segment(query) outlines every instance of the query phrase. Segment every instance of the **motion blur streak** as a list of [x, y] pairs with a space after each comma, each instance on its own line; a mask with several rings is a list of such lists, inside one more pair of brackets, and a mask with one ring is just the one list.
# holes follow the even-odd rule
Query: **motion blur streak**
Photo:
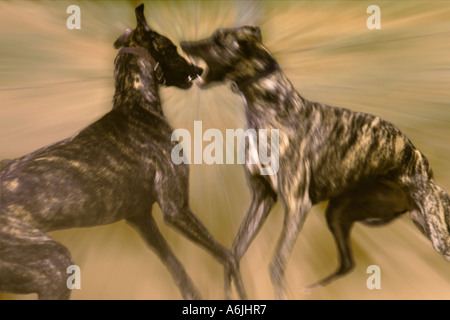
[[[381, 30], [369, 30], [366, 26], [368, 1], [145, 1], [147, 18], [150, 25], [177, 43], [182, 40], [194, 40], [209, 36], [216, 28], [259, 24], [266, 45], [275, 55], [280, 65], [302, 95], [311, 100], [375, 114], [397, 125], [430, 160], [438, 183], [450, 192], [450, 1], [376, 1], [381, 9]], [[110, 109], [114, 90], [113, 61], [116, 53], [112, 46], [115, 39], [127, 28], [135, 26], [134, 9], [141, 1], [0, 1], [0, 152], [0, 159], [17, 157], [74, 134]], [[437, 254], [406, 216], [385, 227], [373, 228], [357, 225], [352, 233], [357, 267], [350, 275], [309, 295], [304, 295], [301, 289], [329, 273], [337, 266], [335, 247], [325, 223], [322, 205], [311, 212], [301, 233], [287, 269], [288, 299], [450, 299], [450, 264]], [[179, 294], [167, 271], [132, 229], [121, 222], [109, 226], [53, 232], [51, 235], [68, 247], [81, 271], [81, 290], [73, 290], [72, 299], [180, 299]], [[218, 239], [229, 247], [250, 202], [242, 165], [191, 165], [191, 206]], [[195, 85], [190, 91], [162, 88], [164, 112], [174, 128], [186, 128], [192, 132], [194, 120], [203, 120], [203, 128], [234, 129], [244, 127], [243, 101], [223, 85], [202, 92]], [[267, 266], [282, 223], [282, 207], [278, 204], [242, 261], [241, 269], [250, 299], [273, 299]], [[205, 299], [223, 299], [223, 269], [209, 255], [164, 225], [159, 210], [153, 210], [158, 222], [177, 255], [185, 265]], [[381, 290], [369, 290], [366, 286], [366, 267], [377, 264], [381, 271]], [[68, 30], [66, 7], [75, 3], [81, 7], [81, 30]], [[2, 294], [1, 299], [35, 298], [35, 295], [17, 296]]]

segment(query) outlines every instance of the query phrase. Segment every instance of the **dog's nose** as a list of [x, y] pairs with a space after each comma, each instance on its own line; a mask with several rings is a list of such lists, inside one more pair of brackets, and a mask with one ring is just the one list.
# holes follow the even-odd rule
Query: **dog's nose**
[[204, 70], [200, 67], [195, 66], [195, 69], [196, 75], [201, 76]]

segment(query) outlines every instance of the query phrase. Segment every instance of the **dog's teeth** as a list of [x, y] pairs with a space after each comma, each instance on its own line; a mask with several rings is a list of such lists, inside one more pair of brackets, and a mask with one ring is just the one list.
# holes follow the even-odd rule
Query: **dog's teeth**
[[204, 85], [205, 83], [205, 82], [201, 76], [199, 75], [197, 75], [197, 77], [199, 85]]

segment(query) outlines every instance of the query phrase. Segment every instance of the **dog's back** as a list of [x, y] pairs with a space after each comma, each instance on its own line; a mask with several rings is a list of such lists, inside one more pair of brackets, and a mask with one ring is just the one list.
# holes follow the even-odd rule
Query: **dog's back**
[[75, 136], [38, 150], [24, 157], [10, 161], [1, 173], [2, 203], [2, 215], [27, 215], [34, 226], [44, 231], [70, 227], [83, 227], [110, 223], [125, 218], [130, 212], [138, 212], [149, 209], [154, 201], [153, 193], [156, 170], [162, 170], [170, 160], [170, 153], [172, 146], [170, 140], [171, 128], [162, 116], [148, 112], [132, 115], [113, 110]]

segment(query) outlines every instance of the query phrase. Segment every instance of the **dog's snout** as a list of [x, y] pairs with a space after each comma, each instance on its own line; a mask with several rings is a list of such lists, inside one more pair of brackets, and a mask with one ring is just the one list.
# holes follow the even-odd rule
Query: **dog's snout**
[[203, 68], [195, 66], [194, 67], [194, 68], [196, 75], [201, 76], [204, 70], [203, 69]]
[[187, 41], [181, 41], [180, 44], [180, 46], [184, 52], [185, 51], [188, 50], [189, 46], [189, 42]]
[[180, 44], [181, 49], [186, 53], [190, 55], [190, 54], [195, 55], [202, 55], [202, 52], [207, 48], [210, 43], [210, 39], [202, 39], [204, 40], [192, 41], [181, 41]]

